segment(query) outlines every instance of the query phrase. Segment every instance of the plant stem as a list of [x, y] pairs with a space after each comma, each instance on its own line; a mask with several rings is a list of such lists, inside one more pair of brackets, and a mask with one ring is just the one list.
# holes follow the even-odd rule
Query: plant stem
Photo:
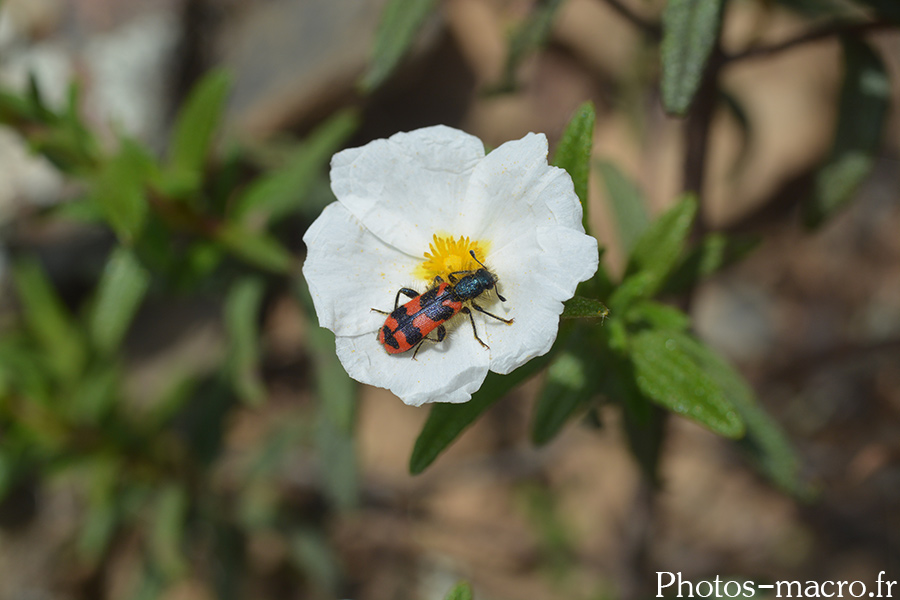
[[794, 38], [768, 46], [753, 47], [731, 55], [723, 57], [723, 61], [728, 63], [761, 58], [769, 57], [794, 48], [797, 46], [822, 40], [831, 37], [847, 35], [857, 35], [885, 29], [898, 28], [896, 24], [885, 21], [843, 22], [829, 23], [812, 29]]
[[601, 0], [604, 2], [619, 14], [643, 32], [649, 37], [658, 40], [662, 38], [662, 29], [660, 25], [639, 15], [626, 5], [620, 0]]

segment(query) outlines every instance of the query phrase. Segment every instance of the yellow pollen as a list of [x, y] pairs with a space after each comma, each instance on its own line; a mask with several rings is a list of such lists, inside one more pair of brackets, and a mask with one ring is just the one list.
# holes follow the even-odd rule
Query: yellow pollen
[[476, 257], [483, 262], [489, 246], [489, 242], [479, 241], [473, 241], [463, 235], [454, 240], [453, 236], [446, 236], [434, 234], [432, 242], [429, 246], [429, 251], [424, 253], [424, 261], [415, 269], [415, 275], [429, 282], [438, 276], [447, 281], [450, 273], [461, 271], [475, 270], [481, 267], [472, 258], [468, 251], [474, 250]]

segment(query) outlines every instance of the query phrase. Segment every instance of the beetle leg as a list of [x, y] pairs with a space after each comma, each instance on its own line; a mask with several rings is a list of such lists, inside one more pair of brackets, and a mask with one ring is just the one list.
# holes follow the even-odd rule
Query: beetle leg
[[463, 307], [460, 311], [468, 315], [472, 326], [474, 337], [486, 350], [491, 348], [481, 340], [477, 333], [477, 331], [473, 316], [471, 312], [467, 307]]
[[475, 303], [471, 302], [472, 306], [478, 311], [484, 314], [507, 324], [512, 324], [515, 319], [505, 319], [495, 315], [485, 310]]
[[416, 360], [416, 355], [422, 345], [426, 340], [433, 343], [438, 343], [444, 340], [446, 336], [446, 329], [443, 324], [437, 327], [437, 338], [436, 340], [427, 336], [424, 338], [417, 344], [413, 354], [413, 360]]
[[405, 287], [399, 289], [395, 298], [395, 311], [399, 304], [399, 297], [401, 293], [411, 299], [418, 297], [420, 294], [414, 290]]

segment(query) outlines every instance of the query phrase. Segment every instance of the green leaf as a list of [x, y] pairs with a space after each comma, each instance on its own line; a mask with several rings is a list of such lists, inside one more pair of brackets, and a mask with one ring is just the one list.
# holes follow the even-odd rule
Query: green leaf
[[572, 178], [576, 194], [581, 202], [583, 211], [583, 222], [587, 231], [588, 211], [588, 185], [593, 139], [593, 134], [596, 117], [593, 103], [589, 101], [581, 105], [570, 120], [555, 151], [552, 164], [566, 170]]
[[549, 37], [554, 19], [558, 10], [562, 4], [564, 0], [543, 0], [536, 3], [532, 11], [515, 31], [510, 39], [509, 48], [502, 81], [498, 87], [498, 91], [512, 91], [515, 87], [516, 71], [523, 60], [544, 45]]
[[609, 303], [611, 314], [616, 315], [626, 314], [631, 306], [636, 302], [654, 296], [659, 288], [658, 277], [655, 273], [644, 271], [626, 277], [619, 286], [614, 289], [609, 299]]
[[77, 541], [77, 551], [81, 559], [92, 565], [99, 564], [111, 541], [114, 533], [119, 523], [119, 517], [116, 505], [111, 500], [106, 502], [91, 505], [82, 519], [80, 532]]
[[[256, 180], [236, 202], [233, 215], [235, 220], [245, 222], [259, 215], [266, 222], [276, 221], [304, 207], [304, 201], [324, 167], [336, 151], [358, 126], [359, 118], [355, 112], [346, 111], [337, 114], [317, 129], [291, 153], [282, 167]], [[319, 213], [321, 208], [316, 206], [315, 214]]]
[[598, 161], [595, 166], [600, 172], [603, 178], [607, 192], [606, 196], [612, 210], [612, 214], [616, 224], [616, 234], [625, 252], [631, 252], [640, 238], [650, 225], [650, 218], [646, 209], [647, 204], [644, 196], [636, 184], [624, 175], [613, 163], [606, 161]]
[[548, 367], [546, 378], [536, 404], [532, 427], [532, 441], [537, 445], [542, 445], [552, 440], [573, 415], [585, 408], [598, 389], [600, 381], [605, 374], [605, 369], [594, 364], [596, 356], [589, 353], [590, 349], [586, 344], [580, 344], [571, 351], [561, 353]]
[[786, 437], [778, 425], [757, 403], [754, 393], [743, 377], [713, 351], [696, 339], [688, 338], [683, 341], [682, 348], [724, 391], [729, 401], [735, 408], [746, 425], [747, 433], [738, 443], [750, 456], [756, 467], [775, 484], [785, 491], [802, 499], [810, 499], [812, 489], [800, 479], [800, 463]]
[[185, 533], [185, 524], [189, 503], [187, 491], [179, 485], [174, 483], [170, 483], [160, 490], [156, 497], [153, 509], [153, 519], [149, 531], [149, 547], [150, 555], [155, 567], [165, 576], [169, 579], [174, 579], [185, 573], [187, 568], [187, 562], [182, 546]]
[[31, 106], [32, 113], [39, 120], [46, 123], [54, 123], [56, 115], [47, 106], [40, 89], [35, 72], [31, 71], [28, 74], [27, 100]]
[[4, 392], [15, 390], [31, 403], [47, 405], [56, 395], [53, 383], [47, 375], [47, 368], [45, 364], [46, 353], [39, 347], [34, 347], [24, 335], [15, 335], [7, 334], [0, 337], [0, 396], [0, 407], [4, 399]]
[[120, 370], [113, 364], [106, 363], [100, 365], [96, 365], [83, 375], [74, 388], [70, 392], [65, 408], [66, 415], [79, 425], [97, 425], [111, 412], [119, 398]]
[[631, 336], [631, 356], [634, 366], [637, 385], [643, 394], [660, 405], [678, 414], [689, 418], [726, 437], [737, 438], [743, 435], [745, 431], [743, 422], [735, 408], [726, 397], [724, 388], [698, 365], [686, 348], [694, 348], [687, 334], [673, 331], [645, 330]]
[[319, 594], [311, 594], [315, 597], [338, 598], [337, 590], [342, 580], [339, 561], [330, 542], [324, 535], [323, 531], [307, 527], [303, 528], [293, 527], [289, 537], [289, 558], [298, 570], [311, 580], [315, 588], [323, 592]]
[[227, 363], [227, 370], [238, 397], [248, 404], [254, 406], [260, 405], [266, 397], [266, 391], [258, 373], [259, 349], [259, 315], [265, 289], [263, 280], [253, 277], [245, 277], [232, 285], [226, 298], [224, 309], [224, 320], [229, 342], [229, 357]]
[[489, 372], [481, 388], [472, 397], [470, 401], [459, 404], [434, 404], [428, 418], [416, 441], [410, 460], [410, 473], [417, 474], [423, 472], [456, 438], [484, 412], [515, 387], [549, 364], [553, 352], [532, 360], [522, 367], [507, 375], [501, 375]]
[[76, 543], [76, 550], [82, 559], [92, 566], [98, 564], [105, 555], [121, 519], [120, 510], [116, 495], [116, 487], [121, 473], [119, 461], [111, 456], [96, 455], [87, 458], [84, 465], [85, 471], [80, 479], [88, 484], [86, 513], [83, 518]]
[[39, 263], [33, 260], [21, 260], [13, 264], [12, 273], [15, 286], [28, 327], [49, 360], [56, 374], [63, 379], [74, 379], [81, 371], [85, 363], [86, 355], [82, 336], [71, 316], [56, 293]]
[[601, 302], [595, 299], [575, 296], [564, 303], [564, 310], [560, 317], [563, 319], [605, 319], [609, 314], [609, 309]]
[[470, 586], [467, 582], [459, 582], [448, 592], [444, 599], [445, 600], [473, 600], [473, 593]]
[[661, 88], [664, 107], [670, 114], [683, 115], [687, 112], [702, 81], [708, 60], [717, 40], [721, 26], [723, 0], [669, 0], [663, 14], [663, 36], [661, 44], [662, 77]]
[[625, 273], [626, 278], [639, 273], [645, 275], [648, 279], [645, 294], [651, 295], [656, 293], [677, 264], [684, 249], [698, 207], [696, 198], [688, 193], [673, 207], [654, 221], [637, 242], [629, 258]]
[[130, 245], [139, 235], [143, 228], [148, 210], [145, 188], [145, 183], [155, 170], [156, 166], [151, 156], [139, 143], [128, 139], [123, 139], [117, 154], [104, 164], [94, 178], [92, 196], [103, 212], [108, 222], [123, 244]]
[[233, 254], [247, 262], [274, 273], [287, 274], [295, 265], [294, 258], [279, 241], [265, 233], [252, 232], [232, 224], [225, 224], [217, 232], [216, 239]]
[[758, 246], [760, 241], [760, 237], [728, 236], [718, 233], [714, 233], [707, 236], [694, 248], [689, 251], [685, 257], [668, 278], [663, 289], [664, 293], [679, 293], [694, 287], [704, 279], [724, 268], [744, 258]]
[[382, 14], [373, 49], [373, 55], [367, 72], [361, 82], [363, 90], [369, 92], [378, 86], [391, 74], [411, 45], [426, 19], [436, 6], [436, 0], [389, 0]]
[[632, 323], [640, 323], [655, 329], [677, 331], [686, 331], [690, 326], [691, 322], [690, 317], [679, 309], [650, 300], [642, 300], [630, 308], [627, 313], [627, 320]]
[[884, 64], [876, 52], [867, 44], [857, 39], [848, 37], [843, 39], [845, 73], [841, 94], [836, 134], [828, 161], [816, 174], [813, 197], [803, 206], [806, 225], [813, 227], [819, 226], [848, 202], [872, 168], [875, 154], [880, 145], [891, 101], [891, 85]]
[[231, 75], [223, 69], [216, 69], [206, 74], [194, 87], [177, 115], [169, 153], [170, 176], [182, 182], [185, 190], [196, 189], [202, 180], [202, 175], [216, 130], [219, 125], [227, 96], [231, 85]]
[[128, 248], [120, 247], [114, 250], [107, 263], [97, 287], [95, 302], [88, 318], [89, 333], [95, 347], [105, 354], [112, 354], [118, 349], [150, 285], [151, 276]]

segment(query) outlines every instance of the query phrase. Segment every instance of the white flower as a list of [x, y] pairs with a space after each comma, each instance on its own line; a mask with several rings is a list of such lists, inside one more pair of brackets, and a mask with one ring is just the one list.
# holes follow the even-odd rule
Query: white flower
[[[485, 157], [482, 141], [457, 129], [435, 126], [376, 140], [362, 147], [344, 150], [332, 157], [331, 186], [338, 200], [325, 208], [303, 237], [309, 252], [303, 267], [320, 325], [335, 332], [337, 356], [351, 377], [364, 383], [389, 389], [408, 404], [417, 406], [429, 402], [466, 402], [481, 385], [489, 370], [504, 374], [549, 351], [556, 337], [564, 301], [572, 297], [578, 283], [592, 277], [598, 266], [598, 242], [583, 232], [581, 206], [566, 171], [548, 165], [546, 136], [536, 133], [502, 145]], [[497, 289], [507, 301], [501, 303], [495, 290], [487, 291], [475, 300], [484, 310], [515, 322], [507, 324], [472, 310], [478, 337], [489, 347], [483, 347], [473, 334], [468, 315], [458, 314], [450, 322], [445, 340], [433, 343], [426, 341], [417, 353], [389, 354], [376, 337], [387, 317], [371, 309], [392, 312], [397, 291], [405, 286], [424, 293], [438, 276], [450, 283], [449, 273], [480, 268], [468, 255], [471, 249], [497, 278]], [[400, 304], [410, 300], [401, 294]]]

